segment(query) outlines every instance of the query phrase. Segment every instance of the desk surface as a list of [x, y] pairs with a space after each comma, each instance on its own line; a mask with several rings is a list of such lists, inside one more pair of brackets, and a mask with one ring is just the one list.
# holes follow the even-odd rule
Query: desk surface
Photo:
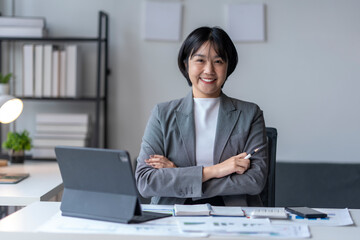
[[62, 180], [57, 162], [26, 161], [25, 164], [15, 164], [4, 167], [0, 167], [0, 173], [29, 173], [30, 175], [28, 178], [16, 184], [0, 184], [0, 205], [11, 206], [25, 206], [37, 201], [46, 201], [57, 195], [63, 189]]
[[[47, 221], [59, 211], [60, 203], [58, 202], [36, 202], [7, 217], [0, 221], [0, 239], [12, 239], [17, 240], [21, 239], [58, 240], [72, 239], [76, 240], [101, 239], [105, 240], [112, 239], [120, 239], [141, 240], [139, 239], [164, 240], [169, 239], [169, 236], [148, 236], [132, 235], [110, 234], [99, 234], [95, 233], [89, 234], [75, 233], [77, 234], [67, 233], [52, 233], [36, 232], [35, 229], [36, 229]], [[351, 226], [337, 227], [309, 226], [312, 237], [311, 239], [343, 239], [352, 240], [359, 239], [360, 233], [360, 209], [355, 210], [350, 210], [355, 225]], [[171, 237], [171, 239], [183, 239], [192, 240], [201, 238], [185, 237]], [[234, 239], [234, 237], [219, 237], [211, 236], [210, 239]], [[236, 239], [250, 239], [246, 236], [237, 236]], [[261, 238], [251, 237], [251, 239], [274, 239], [272, 238]]]

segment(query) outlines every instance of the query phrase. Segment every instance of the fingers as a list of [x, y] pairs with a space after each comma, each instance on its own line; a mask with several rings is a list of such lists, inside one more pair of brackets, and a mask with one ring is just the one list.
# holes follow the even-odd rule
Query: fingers
[[164, 164], [163, 163], [159, 163], [151, 162], [153, 163], [148, 163], [146, 164], [156, 169], [165, 168]]
[[249, 169], [249, 165], [241, 165], [240, 167], [239, 165], [236, 171], [237, 174], [243, 174]]
[[233, 163], [233, 172], [237, 173], [238, 174], [244, 174], [250, 167], [250, 159], [244, 159], [244, 157], [248, 155], [247, 154], [246, 152], [239, 154], [231, 158]]
[[238, 163], [238, 166], [240, 169], [236, 171], [236, 173], [241, 174], [245, 173], [250, 167], [250, 159], [240, 159]]
[[145, 160], [145, 162], [147, 165], [157, 169], [162, 168], [175, 168], [176, 166], [175, 164], [165, 157], [161, 155], [150, 155], [150, 158]]
[[157, 155], [150, 155], [150, 158], [145, 160], [147, 162], [151, 162], [158, 163], [162, 161], [163, 161], [163, 156]]
[[248, 155], [246, 154], [248, 153], [244, 152], [242, 153], [241, 153], [235, 156], [242, 158], [244, 158]]
[[150, 155], [150, 158], [145, 160], [145, 162], [149, 164], [153, 163], [155, 164], [164, 163], [168, 161], [170, 160], [167, 160], [164, 156], [158, 155]]
[[162, 163], [160, 158], [156, 157], [155, 159], [154, 155], [151, 155], [149, 159], [145, 159], [146, 164], [154, 168], [161, 168], [163, 167], [163, 163]]
[[164, 167], [164, 163], [159, 160], [161, 159], [151, 158], [149, 159], [147, 159], [145, 160], [146, 164], [154, 168], [158, 168], [156, 169], [162, 168]]

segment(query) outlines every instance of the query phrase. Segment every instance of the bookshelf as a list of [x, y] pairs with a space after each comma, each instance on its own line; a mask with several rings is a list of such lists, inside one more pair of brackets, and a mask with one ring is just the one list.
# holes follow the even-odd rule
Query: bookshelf
[[[47, 44], [56, 43], [74, 43], [78, 44], [87, 43], [93, 43], [97, 49], [96, 58], [96, 74], [95, 78], [96, 90], [95, 96], [87, 97], [30, 97], [16, 96], [24, 101], [24, 103], [31, 101], [41, 104], [41, 102], [56, 102], [60, 104], [70, 104], [74, 102], [78, 102], [89, 105], [93, 105], [94, 118], [91, 131], [92, 131], [92, 135], [90, 145], [92, 147], [102, 147], [107, 148], [108, 144], [107, 140], [108, 128], [108, 111], [107, 107], [108, 99], [108, 77], [110, 73], [108, 66], [108, 31], [109, 19], [108, 14], [102, 11], [99, 11], [98, 16], [98, 34], [94, 37], [43, 37], [39, 38], [27, 37], [0, 37], [0, 73], [1, 71], [2, 42], [42, 43], [49, 43]], [[100, 141], [101, 138], [104, 141]]]

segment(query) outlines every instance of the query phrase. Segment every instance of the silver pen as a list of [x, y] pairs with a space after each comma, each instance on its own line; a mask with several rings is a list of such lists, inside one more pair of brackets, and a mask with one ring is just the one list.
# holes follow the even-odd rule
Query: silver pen
[[267, 144], [266, 144], [262, 146], [257, 148], [247, 155], [244, 159], [248, 159], [258, 151], [265, 147]]

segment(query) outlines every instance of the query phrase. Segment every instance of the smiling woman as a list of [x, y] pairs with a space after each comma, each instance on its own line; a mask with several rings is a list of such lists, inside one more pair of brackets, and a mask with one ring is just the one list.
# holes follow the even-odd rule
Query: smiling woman
[[191, 83], [192, 83], [193, 95], [196, 98], [215, 98], [219, 96], [221, 91], [221, 87], [224, 83], [226, 78], [227, 68], [227, 62], [218, 55], [210, 42], [205, 42], [200, 48], [197, 52], [192, 55], [186, 64], [188, 69], [188, 73]]
[[265, 146], [267, 142], [263, 114], [259, 107], [255, 104], [227, 97], [221, 90], [228, 77], [234, 70], [238, 61], [236, 49], [226, 32], [219, 28], [201, 27], [193, 31], [184, 42], [179, 52], [178, 61], [178, 66], [192, 90], [186, 97], [157, 105], [152, 112], [145, 131], [138, 160], [136, 171], [136, 178], [139, 191], [144, 197], [152, 197], [152, 204], [190, 204], [209, 203], [213, 205], [236, 205], [240, 206], [255, 205], [262, 206], [259, 194], [265, 185], [267, 168], [267, 148], [263, 148], [248, 160], [246, 154], [259, 147]]
[[[189, 86], [193, 86], [189, 76], [188, 67], [188, 61], [192, 59], [195, 55], [201, 55], [201, 52], [205, 52], [203, 51], [199, 52], [200, 48], [208, 48], [205, 50], [211, 50], [215, 51], [217, 59], [215, 60], [221, 60], [227, 64], [226, 69], [226, 76], [224, 82], [230, 74], [235, 70], [238, 60], [237, 52], [235, 47], [233, 43], [229, 37], [226, 32], [221, 29], [216, 27], [212, 28], [202, 27], [195, 30], [187, 37], [179, 51], [178, 60], [178, 65], [180, 70], [188, 82]], [[209, 52], [206, 54], [209, 55]]]

